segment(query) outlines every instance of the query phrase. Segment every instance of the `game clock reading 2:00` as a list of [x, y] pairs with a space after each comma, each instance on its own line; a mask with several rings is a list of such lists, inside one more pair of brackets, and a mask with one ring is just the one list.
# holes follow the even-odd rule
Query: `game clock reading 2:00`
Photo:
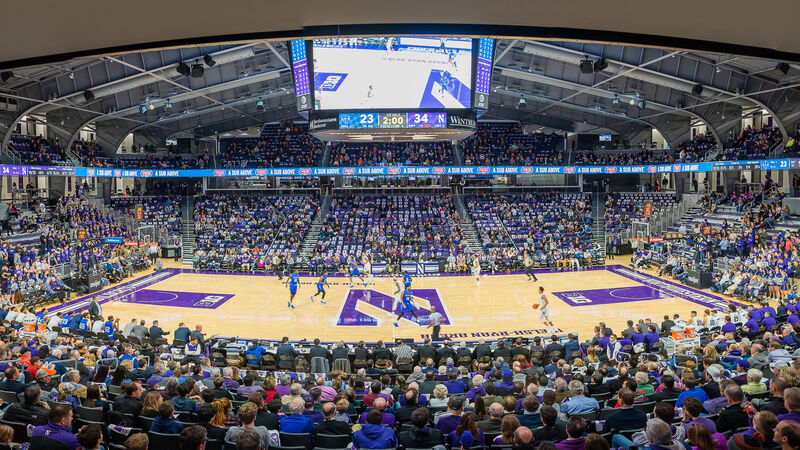
[[429, 112], [416, 112], [412, 113], [339, 113], [339, 129], [362, 129], [385, 128], [446, 128], [446, 113], [442, 112], [433, 113]]

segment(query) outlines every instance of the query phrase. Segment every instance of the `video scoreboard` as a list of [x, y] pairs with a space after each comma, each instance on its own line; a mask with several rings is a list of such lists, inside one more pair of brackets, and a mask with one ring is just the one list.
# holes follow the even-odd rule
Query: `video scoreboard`
[[447, 112], [410, 112], [406, 113], [390, 112], [354, 112], [352, 113], [339, 113], [339, 129], [378, 129], [407, 128], [411, 129], [418, 128], [422, 129], [431, 128], [445, 128], [447, 125]]
[[[312, 111], [450, 110], [465, 109], [487, 110], [489, 106], [495, 42], [494, 38], [476, 38], [449, 36], [368, 36], [307, 40], [296, 39], [288, 42], [297, 107], [299, 112]], [[386, 125], [394, 125], [403, 118], [388, 116]], [[407, 115], [404, 124], [412, 123]]]

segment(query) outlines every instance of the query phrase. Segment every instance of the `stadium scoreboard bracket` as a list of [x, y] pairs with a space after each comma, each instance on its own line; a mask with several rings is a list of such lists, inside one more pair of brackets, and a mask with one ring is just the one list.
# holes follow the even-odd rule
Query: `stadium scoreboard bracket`
[[325, 141], [348, 142], [380, 142], [461, 140], [473, 134], [476, 128], [476, 112], [472, 110], [434, 111], [317, 111], [309, 112], [309, 131], [316, 137]]

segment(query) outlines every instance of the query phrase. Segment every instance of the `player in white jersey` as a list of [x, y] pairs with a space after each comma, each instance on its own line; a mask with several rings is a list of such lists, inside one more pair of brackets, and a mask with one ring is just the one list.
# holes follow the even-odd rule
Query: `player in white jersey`
[[746, 310], [740, 310], [733, 304], [729, 305], [730, 312], [731, 322], [737, 324], [741, 324], [745, 323], [747, 315]]
[[544, 293], [544, 288], [540, 286], [539, 289], [539, 303], [531, 306], [534, 310], [538, 309], [540, 313], [540, 319], [547, 327], [548, 333], [555, 333], [555, 328], [549, 314], [549, 301]]
[[480, 264], [477, 253], [473, 258], [472, 263], [472, 274], [476, 279], [478, 287], [481, 284], [480, 279], [481, 269]]
[[397, 308], [397, 306], [401, 299], [404, 291], [400, 277], [394, 276], [392, 278], [394, 285], [393, 300], [392, 311], [395, 311]]
[[717, 310], [715, 310], [711, 313], [713, 313], [712, 318], [714, 321], [714, 325], [712, 326], [719, 327], [720, 327], [725, 324], [725, 320], [724, 315], [721, 311]]
[[364, 273], [369, 283], [374, 283], [374, 276], [371, 269], [371, 262], [370, 257], [365, 253], [362, 257], [362, 261]]
[[699, 317], [698, 316], [696, 311], [691, 311], [690, 315], [690, 319], [689, 324], [699, 329], [703, 327], [703, 320]]

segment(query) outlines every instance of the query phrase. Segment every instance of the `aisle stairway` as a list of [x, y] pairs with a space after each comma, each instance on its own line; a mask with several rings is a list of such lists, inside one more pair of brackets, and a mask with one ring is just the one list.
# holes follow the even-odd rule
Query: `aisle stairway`
[[605, 214], [605, 195], [601, 193], [593, 193], [592, 196], [592, 241], [599, 246], [599, 253], [600, 257], [596, 258], [595, 264], [605, 263], [606, 253], [605, 243], [606, 239]]
[[458, 194], [453, 196], [457, 214], [458, 212], [460, 226], [468, 244], [468, 251], [471, 253], [476, 253], [483, 250], [481, 242], [477, 231], [471, 218], [467, 212], [462, 195]]
[[195, 201], [194, 196], [186, 196], [181, 199], [181, 257], [183, 264], [192, 264], [193, 257], [195, 249], [195, 223], [193, 214]]
[[332, 199], [332, 195], [326, 195], [323, 199], [319, 212], [312, 222], [308, 231], [300, 247], [298, 254], [298, 261], [299, 269], [304, 272], [308, 270], [308, 263], [319, 240], [320, 234], [324, 220], [330, 209]]

